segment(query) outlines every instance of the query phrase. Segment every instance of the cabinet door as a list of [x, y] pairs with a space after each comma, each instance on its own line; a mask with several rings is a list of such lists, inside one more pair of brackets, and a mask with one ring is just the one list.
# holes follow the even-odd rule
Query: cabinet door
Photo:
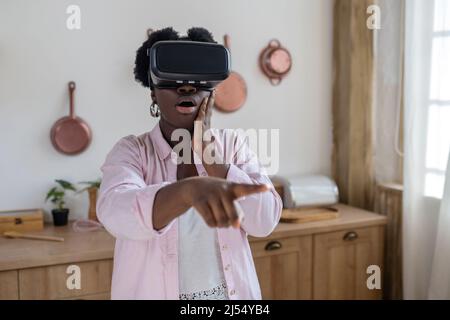
[[[367, 280], [370, 274], [367, 274], [367, 268], [371, 265], [376, 265], [380, 267], [381, 272], [383, 272], [383, 251], [384, 231], [384, 227], [372, 227], [368, 228], [364, 228], [320, 234], [314, 236], [313, 245], [314, 254], [313, 281], [313, 299], [380, 299], [382, 296], [382, 289], [368, 289], [367, 284]], [[382, 279], [382, 273], [378, 278]]]
[[251, 242], [251, 245], [255, 266], [261, 289], [263, 299], [311, 299], [311, 277], [312, 263], [311, 259], [312, 245], [312, 236], [305, 236], [303, 237], [293, 237], [262, 241]]
[[0, 300], [15, 300], [19, 299], [18, 280], [18, 272], [15, 270], [11, 271], [6, 271], [0, 272]]
[[[102, 297], [109, 293], [111, 287], [112, 269], [113, 265], [112, 260], [100, 260], [93, 261], [51, 266], [26, 269], [19, 270], [20, 299], [62, 299], [81, 298], [89, 296], [91, 297]], [[69, 265], [75, 265], [79, 267], [81, 288], [69, 288], [67, 283], [72, 271], [67, 274]]]

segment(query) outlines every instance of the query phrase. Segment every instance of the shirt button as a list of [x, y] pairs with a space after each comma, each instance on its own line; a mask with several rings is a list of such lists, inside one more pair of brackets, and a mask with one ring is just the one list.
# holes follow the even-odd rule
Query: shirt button
[[235, 294], [235, 290], [234, 289], [230, 291], [230, 295], [234, 295]]
[[223, 245], [222, 248], [224, 250], [228, 249], [227, 248], [227, 245]]
[[230, 268], [230, 264], [229, 264], [225, 266], [225, 270], [228, 271]]
[[201, 176], [207, 176], [207, 173], [205, 172], [201, 172]]

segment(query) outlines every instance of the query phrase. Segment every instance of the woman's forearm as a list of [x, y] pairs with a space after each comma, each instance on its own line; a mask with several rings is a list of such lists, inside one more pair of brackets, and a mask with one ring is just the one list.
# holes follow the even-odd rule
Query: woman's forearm
[[267, 184], [241, 183], [234, 183], [221, 178], [213, 177], [190, 177], [165, 186], [158, 190], [153, 201], [152, 219], [153, 229], [159, 230], [165, 227], [174, 219], [182, 214], [191, 207], [195, 208], [203, 218], [206, 224], [211, 227], [226, 227], [233, 226], [238, 228], [240, 223], [240, 218], [233, 201], [237, 199], [256, 193], [264, 192], [269, 190]]
[[[156, 195], [153, 206], [153, 225], [155, 230], [159, 230], [163, 228], [167, 225], [174, 219], [178, 217], [192, 206], [192, 197], [190, 194], [194, 186], [195, 178], [186, 178], [161, 188]], [[209, 176], [225, 179], [230, 165], [216, 164], [210, 164], [212, 165], [205, 164], [204, 166]]]
[[157, 193], [153, 205], [153, 226], [155, 230], [159, 230], [163, 228], [167, 225], [174, 219], [178, 217], [192, 206], [190, 199], [189, 192], [192, 187], [190, 179], [188, 178], [170, 184], [162, 188]]

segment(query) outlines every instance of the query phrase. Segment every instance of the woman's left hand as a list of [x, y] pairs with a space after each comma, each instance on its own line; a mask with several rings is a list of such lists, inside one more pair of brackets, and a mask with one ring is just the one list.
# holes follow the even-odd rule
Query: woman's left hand
[[211, 144], [215, 145], [213, 135], [211, 141], [204, 141], [203, 133], [210, 129], [210, 125], [212, 110], [214, 103], [215, 95], [215, 91], [213, 91], [208, 98], [204, 98], [194, 123], [193, 150], [201, 160], [209, 176], [211, 176], [226, 179], [229, 167], [229, 164], [224, 163], [223, 155], [221, 154], [220, 150], [214, 149], [216, 162], [210, 163], [213, 161], [205, 161], [204, 157], [205, 155], [204, 150]]

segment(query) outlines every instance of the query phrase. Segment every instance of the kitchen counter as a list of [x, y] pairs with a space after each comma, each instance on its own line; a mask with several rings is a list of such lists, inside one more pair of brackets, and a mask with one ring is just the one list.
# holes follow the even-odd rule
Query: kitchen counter
[[[307, 235], [355, 228], [377, 226], [384, 225], [388, 222], [385, 216], [361, 209], [342, 204], [332, 206], [339, 210], [339, 217], [334, 219], [303, 223], [284, 223], [280, 222], [272, 233], [268, 237], [262, 238], [265, 240], [276, 238], [285, 237]], [[255, 241], [262, 239], [249, 236], [249, 241]]]
[[30, 232], [30, 234], [59, 236], [64, 238], [64, 242], [58, 242], [38, 240], [0, 238], [0, 271], [35, 267], [68, 263], [106, 259], [110, 259], [113, 257], [114, 243], [114, 238], [107, 232], [104, 229], [96, 231], [82, 233], [73, 231], [71, 224], [67, 226], [57, 227], [50, 225], [45, 225], [44, 231]]
[[[114, 238], [104, 230], [83, 233], [79, 233], [72, 230], [71, 226], [57, 227], [46, 225], [44, 230], [33, 234], [53, 235], [64, 237], [65, 242], [54, 242], [37, 240], [15, 239], [0, 238], [0, 271], [13, 270], [54, 265], [97, 260], [112, 259], [114, 248]], [[307, 235], [315, 233], [335, 231], [351, 228], [357, 228], [374, 226], [386, 224], [386, 217], [363, 210], [340, 204], [335, 206], [339, 209], [340, 217], [335, 219], [297, 224], [280, 223], [269, 237], [261, 238], [249, 237], [249, 242], [263, 241], [278, 238]]]

